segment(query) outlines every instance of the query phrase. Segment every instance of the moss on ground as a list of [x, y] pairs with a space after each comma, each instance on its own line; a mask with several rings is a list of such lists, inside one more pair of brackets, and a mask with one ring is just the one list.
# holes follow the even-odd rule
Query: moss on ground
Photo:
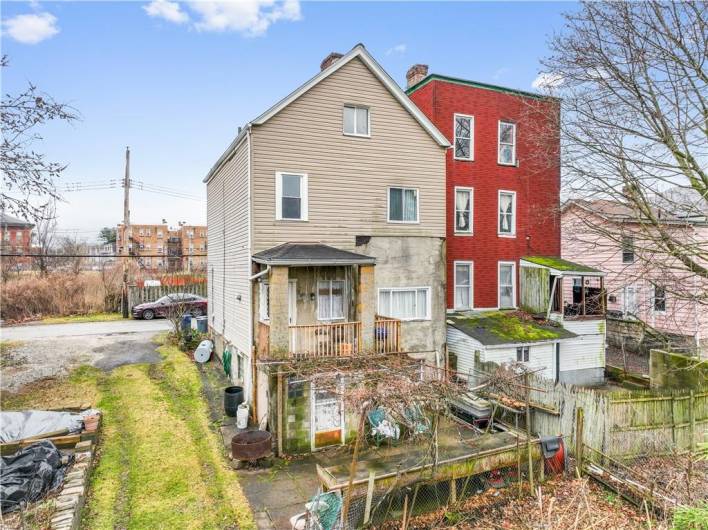
[[78, 368], [66, 379], [46, 380], [30, 385], [20, 393], [2, 395], [4, 408], [51, 408], [91, 403], [104, 411], [97, 464], [93, 470], [87, 503], [84, 509], [82, 527], [94, 529], [193, 528], [255, 528], [252, 513], [238, 482], [237, 475], [227, 464], [218, 434], [214, 431], [202, 393], [201, 381], [197, 369], [187, 356], [175, 347], [162, 345], [159, 349], [164, 362], [156, 365], [126, 365], [107, 373], [88, 367]]
[[95, 322], [114, 321], [123, 319], [121, 313], [107, 313], [94, 313], [82, 315], [74, 315], [55, 317], [48, 317], [41, 320], [42, 323], [49, 324], [77, 323], [88, 322]]

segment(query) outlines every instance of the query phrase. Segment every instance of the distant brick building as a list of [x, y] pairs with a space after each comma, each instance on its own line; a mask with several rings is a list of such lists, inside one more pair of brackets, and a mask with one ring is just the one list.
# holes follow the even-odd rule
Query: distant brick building
[[[18, 218], [8, 215], [4, 212], [0, 212], [0, 243], [3, 254], [31, 254], [32, 246], [32, 236], [33, 224]], [[12, 258], [15, 263], [22, 265], [30, 265], [30, 258], [22, 258]]]
[[207, 226], [183, 225], [176, 229], [172, 229], [165, 224], [131, 224], [127, 231], [123, 224], [119, 224], [116, 233], [118, 254], [124, 254], [127, 243], [129, 255], [138, 256], [142, 267], [149, 270], [176, 271], [174, 270], [197, 271], [205, 269], [206, 260]]
[[426, 65], [415, 65], [408, 72], [408, 95], [454, 146], [447, 152], [446, 167], [448, 308], [461, 310], [516, 307], [519, 303], [519, 258], [533, 255], [560, 256], [560, 194], [559, 141], [549, 118], [559, 113], [559, 100], [516, 90], [428, 73]]

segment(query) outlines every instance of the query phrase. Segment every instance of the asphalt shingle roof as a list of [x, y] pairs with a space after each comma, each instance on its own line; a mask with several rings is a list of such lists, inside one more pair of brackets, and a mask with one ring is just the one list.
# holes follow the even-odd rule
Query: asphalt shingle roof
[[300, 243], [288, 242], [257, 253], [252, 256], [253, 261], [268, 265], [301, 265], [306, 266], [313, 265], [344, 265], [375, 264], [375, 258], [340, 249], [319, 243]]

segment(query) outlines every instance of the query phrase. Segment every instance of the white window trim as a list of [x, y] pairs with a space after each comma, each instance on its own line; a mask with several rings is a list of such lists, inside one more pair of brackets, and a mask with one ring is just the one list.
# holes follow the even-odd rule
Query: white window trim
[[[352, 104], [344, 104], [342, 108], [342, 134], [345, 136], [365, 138], [371, 138], [371, 109], [369, 106]], [[344, 108], [367, 109], [367, 134], [347, 133], [344, 129]], [[354, 127], [354, 131], [356, 131], [356, 110], [354, 114], [355, 118]]]
[[[474, 188], [470, 187], [455, 186], [455, 192], [453, 214], [453, 223], [454, 233], [460, 235], [472, 235], [474, 232]], [[458, 229], [456, 223], [457, 203], [457, 199], [456, 199], [458, 191], [470, 191], [470, 203], [469, 230], [466, 231]]]
[[[295, 171], [277, 171], [275, 174], [275, 201], [276, 213], [275, 211], [276, 220], [290, 222], [299, 222], [308, 221], [308, 174], [303, 172]], [[282, 218], [282, 179], [283, 175], [301, 176], [301, 216], [299, 219], [287, 218]]]
[[268, 293], [269, 285], [267, 281], [263, 281], [259, 283], [259, 321], [266, 323], [270, 321], [269, 314], [266, 314], [264, 300]]
[[[516, 262], [512, 261], [499, 261], [498, 264], [497, 285], [497, 289], [498, 301], [497, 305], [499, 309], [517, 309], [517, 290], [516, 267]], [[512, 265], [512, 286], [513, 290], [512, 295], [513, 305], [509, 307], [501, 306], [501, 296], [500, 292], [501, 284], [500, 277], [501, 279], [501, 269], [502, 265]]]
[[[516, 192], [511, 190], [498, 190], [498, 197], [496, 218], [498, 237], [515, 238], [516, 236], [517, 207]], [[510, 233], [505, 232], [501, 232], [500, 219], [500, 200], [502, 194], [512, 194], [512, 225]]]
[[[413, 286], [411, 287], [382, 287], [377, 289], [377, 313], [387, 317], [396, 318], [402, 321], [426, 321], [431, 320], [431, 290], [430, 286]], [[380, 308], [380, 297], [381, 291], [399, 292], [402, 291], [417, 291], [421, 290], [426, 290], [426, 317], [404, 318], [393, 317], [390, 315], [382, 314]]]
[[[498, 139], [497, 143], [498, 159], [498, 164], [505, 166], [516, 166], [517, 164], [516, 150], [517, 138], [516, 131], [517, 133], [517, 124], [513, 122], [504, 120], [499, 120], [498, 125]], [[502, 124], [512, 125], [513, 127], [512, 159], [511, 163], [502, 162], [500, 157], [501, 149], [501, 128]]]
[[[455, 310], [473, 310], [474, 306], [474, 261], [454, 261], [453, 276], [454, 290], [453, 303]], [[470, 286], [469, 284], [470, 296], [470, 304], [467, 308], [455, 306], [456, 298], [457, 286], [457, 265], [469, 265], [469, 269], [470, 271], [469, 276]]]
[[[453, 119], [453, 156], [455, 160], [468, 161], [474, 161], [474, 140], [475, 136], [474, 132], [475, 128], [475, 119], [473, 115], [467, 115], [459, 113], [455, 113]], [[458, 117], [462, 118], [466, 118], [470, 119], [470, 156], [466, 158], [456, 156], [455, 152], [456, 140], [457, 139], [456, 132], [456, 122]]]
[[[402, 186], [389, 186], [387, 189], [387, 222], [397, 224], [420, 224], [420, 196], [419, 189], [417, 188]], [[414, 190], [416, 194], [416, 221], [395, 220], [391, 220], [390, 215], [390, 193], [391, 189]]]
[[[347, 290], [347, 282], [343, 279], [335, 279], [317, 280], [316, 285], [317, 290], [316, 293], [316, 308], [317, 320], [321, 322], [343, 321], [347, 321], [347, 307], [348, 305], [346, 296]], [[330, 307], [332, 299], [331, 301], [332, 286], [331, 282], [335, 282], [333, 281], [343, 282], [342, 296], [343, 314], [341, 317], [331, 318], [321, 318], [319, 311], [319, 286], [320, 282], [329, 282], [329, 287]]]
[[652, 313], [658, 315], [666, 315], [667, 298], [667, 294], [665, 286], [664, 288], [664, 310], [657, 310], [655, 305], [656, 303], [656, 290], [657, 286], [652, 283], [652, 290], [651, 309]]

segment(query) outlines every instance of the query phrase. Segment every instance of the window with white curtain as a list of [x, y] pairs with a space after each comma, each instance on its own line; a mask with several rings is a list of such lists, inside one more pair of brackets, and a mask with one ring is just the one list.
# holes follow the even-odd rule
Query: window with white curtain
[[369, 110], [367, 107], [363, 107], [351, 105], [345, 105], [343, 112], [343, 131], [345, 135], [364, 136], [368, 137], [370, 135], [369, 118]]
[[467, 188], [455, 187], [455, 232], [462, 233], [472, 233], [473, 217], [473, 188]]
[[515, 263], [511, 262], [499, 262], [498, 278], [499, 294], [499, 308], [511, 308], [515, 307], [515, 287], [516, 283], [515, 272]]
[[317, 297], [318, 309], [318, 320], [333, 320], [344, 319], [344, 288], [345, 282], [342, 280], [325, 280], [323, 281], [318, 281], [318, 293]]
[[389, 190], [388, 213], [388, 218], [389, 222], [414, 223], [418, 223], [418, 190], [414, 188], [407, 188], [391, 187]]
[[460, 160], [473, 160], [474, 156], [474, 148], [473, 144], [474, 134], [474, 117], [458, 114], [454, 114], [454, 158]]
[[473, 295], [473, 264], [470, 262], [462, 262], [456, 261], [454, 274], [455, 302], [454, 300], [455, 309], [460, 310], [468, 310], [472, 308], [473, 302], [472, 293]]
[[504, 165], [516, 165], [516, 124], [508, 122], [499, 121], [498, 134], [498, 163]]
[[498, 226], [498, 234], [505, 236], [515, 236], [515, 225], [516, 193], [509, 191], [499, 191], [498, 200], [499, 215]]
[[385, 316], [405, 320], [430, 320], [430, 287], [421, 287], [419, 288], [383, 288], [379, 290], [378, 314]]

